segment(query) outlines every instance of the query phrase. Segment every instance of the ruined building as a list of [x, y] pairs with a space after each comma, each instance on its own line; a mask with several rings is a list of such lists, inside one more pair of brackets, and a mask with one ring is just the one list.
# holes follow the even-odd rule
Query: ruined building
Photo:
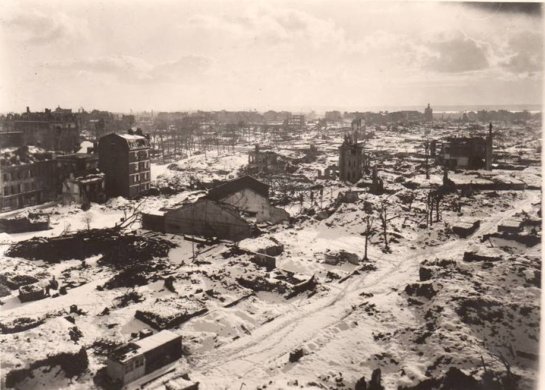
[[73, 202], [87, 205], [91, 202], [103, 202], [106, 198], [104, 180], [104, 173], [100, 172], [98, 168], [98, 156], [91, 154], [70, 154], [68, 155], [57, 156], [56, 160], [58, 185], [57, 192], [61, 194], [63, 203], [67, 204]]
[[40, 147], [46, 150], [68, 152], [74, 152], [78, 150], [80, 145], [79, 132], [79, 127], [77, 116], [69, 109], [62, 109], [59, 107], [53, 111], [46, 108], [44, 112], [33, 112], [27, 107], [26, 112], [21, 114], [8, 114], [5, 119], [1, 132], [3, 133], [0, 139], [5, 140], [6, 144], [2, 144], [2, 146], [16, 146], [31, 145]]
[[13, 130], [13, 126], [8, 123], [5, 118], [1, 118], [0, 129], [0, 147], [18, 147], [23, 145], [23, 136], [22, 132]]
[[361, 119], [356, 119], [351, 126], [356, 129], [351, 135], [345, 135], [344, 142], [339, 148], [339, 179], [342, 181], [347, 181], [355, 183], [362, 178], [365, 172], [369, 167], [369, 160], [364, 150], [365, 143], [358, 143], [358, 130], [361, 126]]
[[0, 156], [0, 211], [7, 211], [35, 205], [54, 200], [56, 197], [56, 178], [55, 161], [51, 153], [32, 147], [23, 146], [15, 150], [9, 149], [5, 149]]
[[493, 157], [493, 141], [492, 124], [489, 124], [489, 134], [485, 138], [481, 137], [448, 137], [440, 146], [440, 150], [436, 157], [437, 163], [445, 166], [451, 169], [483, 169], [491, 170]]
[[265, 173], [271, 173], [282, 171], [285, 169], [285, 162], [281, 159], [279, 155], [273, 151], [269, 150], [261, 150], [257, 143], [254, 150], [249, 152], [248, 167], [248, 171], [252, 173], [262, 172]]
[[150, 187], [150, 144], [149, 139], [142, 135], [130, 134], [116, 134], [112, 133], [101, 137], [98, 144], [99, 168], [105, 175], [105, 190], [108, 197], [121, 196], [128, 198], [134, 198], [148, 190]]
[[292, 114], [284, 121], [284, 125], [287, 130], [301, 130], [305, 125], [305, 116], [301, 114]]
[[486, 138], [486, 148], [485, 165], [485, 169], [487, 170], [491, 170], [492, 168], [493, 152], [493, 140], [492, 123], [489, 123], [489, 130], [488, 134]]
[[424, 120], [427, 122], [432, 122], [433, 120], [433, 109], [431, 108], [429, 102], [428, 105], [425, 109], [424, 114]]

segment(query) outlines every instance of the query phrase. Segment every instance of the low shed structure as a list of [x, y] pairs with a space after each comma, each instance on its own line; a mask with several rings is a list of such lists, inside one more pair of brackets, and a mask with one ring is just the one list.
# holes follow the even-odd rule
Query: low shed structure
[[255, 216], [257, 222], [270, 222], [275, 224], [289, 219], [289, 214], [284, 210], [271, 205], [269, 199], [269, 185], [258, 180], [250, 176], [245, 176], [224, 183], [210, 190], [206, 198], [219, 202], [233, 206], [240, 210]]
[[165, 233], [165, 212], [161, 211], [150, 213], [142, 213], [142, 227], [145, 229]]
[[234, 241], [240, 241], [251, 236], [252, 232], [252, 226], [245, 219], [240, 216], [240, 212], [232, 206], [214, 201], [206, 198], [200, 198], [196, 202], [183, 205], [177, 208], [168, 210], [162, 214], [143, 214], [142, 219], [142, 225], [144, 229], [182, 235], [186, 234], [195, 236], [212, 237]]
[[209, 237], [217, 237], [234, 241], [238, 241], [251, 236], [251, 227], [249, 223], [240, 216], [236, 208], [208, 199], [199, 199], [195, 203], [187, 204], [177, 209], [165, 212], [165, 230], [167, 233], [195, 235]]
[[151, 336], [124, 345], [114, 350], [108, 359], [107, 366], [107, 374], [113, 381], [123, 386], [135, 380], [179, 359], [182, 355], [182, 337], [166, 329]]

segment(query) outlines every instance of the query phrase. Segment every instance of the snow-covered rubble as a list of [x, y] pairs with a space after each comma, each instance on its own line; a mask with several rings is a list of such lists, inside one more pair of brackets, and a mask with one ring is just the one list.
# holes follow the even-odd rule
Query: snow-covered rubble
[[[117, 227], [137, 209], [146, 213], [192, 201], [206, 193], [201, 189], [189, 189], [191, 175], [206, 184], [234, 177], [247, 162], [248, 145], [229, 151], [196, 154], [173, 164], [153, 164], [152, 176], [158, 188], [174, 181], [184, 184], [173, 193], [150, 196], [138, 200], [112, 199], [102, 205], [92, 204], [88, 227], [82, 210], [75, 206], [54, 206], [41, 209], [50, 215], [52, 228], [48, 231], [0, 235], [3, 283], [12, 275], [27, 275], [48, 283], [54, 277], [65, 290], [54, 290], [43, 300], [21, 303], [16, 289], [7, 288], [0, 314], [2, 376], [53, 353], [86, 351], [90, 363], [84, 374], [71, 382], [61, 373], [55, 377], [37, 368], [34, 379], [21, 382], [21, 388], [54, 387], [94, 388], [97, 374], [105, 366], [108, 347], [128, 341], [144, 328], [167, 328], [182, 336], [185, 356], [171, 373], [149, 387], [159, 389], [167, 379], [186, 372], [205, 389], [268, 388], [352, 388], [380, 367], [384, 388], [413, 387], [424, 381], [444, 377], [452, 366], [481, 381], [484, 374], [483, 359], [488, 370], [505, 374], [504, 358], [524, 390], [535, 384], [539, 320], [541, 244], [529, 248], [517, 242], [492, 238], [482, 243], [481, 236], [496, 232], [499, 224], [510, 219], [539, 218], [541, 195], [538, 190], [481, 190], [467, 197], [451, 194], [442, 199], [440, 220], [426, 224], [427, 192], [441, 183], [443, 170], [432, 166], [428, 180], [418, 158], [391, 157], [379, 172], [389, 193], [373, 196], [364, 188], [319, 178], [317, 173], [336, 160], [336, 146], [342, 140], [340, 133], [325, 141], [319, 133], [310, 132], [302, 139], [274, 145], [288, 157], [298, 157], [311, 140], [326, 157], [301, 165], [287, 180], [299, 186], [285, 197], [292, 220], [283, 225], [261, 227], [262, 235], [233, 245], [220, 242], [198, 244], [170, 234], [152, 233], [173, 245], [164, 252], [143, 259], [130, 255], [137, 265], [134, 284], [124, 287], [106, 284], [127, 270], [105, 262], [103, 249], [84, 256], [64, 256], [64, 260], [54, 264], [4, 255], [11, 244], [37, 237], [51, 238], [79, 231]], [[532, 166], [522, 171], [451, 172], [448, 177], [458, 185], [523, 182], [530, 186], [539, 186], [540, 170]], [[379, 133], [368, 148], [416, 153], [422, 138], [416, 130], [401, 134]], [[479, 229], [461, 240], [452, 231], [453, 225], [480, 220]], [[251, 261], [256, 251], [274, 257], [276, 267], [269, 270]], [[373, 233], [369, 235], [367, 262], [362, 262], [365, 244], [365, 220], [371, 215]], [[125, 234], [144, 239], [148, 234], [136, 219]], [[347, 203], [337, 201], [339, 194], [357, 190], [359, 196]], [[345, 254], [351, 261], [325, 262], [326, 254]], [[308, 191], [315, 183], [323, 186], [322, 199]], [[281, 186], [272, 185], [271, 196], [281, 199]], [[291, 353], [303, 350], [296, 362], [289, 359]], [[298, 287], [310, 280], [313, 285], [298, 292]], [[385, 206], [388, 221], [380, 219]], [[478, 255], [468, 260], [466, 253]], [[127, 238], [117, 242], [120, 248]]]

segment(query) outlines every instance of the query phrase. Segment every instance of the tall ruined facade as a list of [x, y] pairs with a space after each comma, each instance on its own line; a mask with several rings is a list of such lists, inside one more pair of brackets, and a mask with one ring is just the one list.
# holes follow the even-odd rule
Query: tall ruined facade
[[344, 140], [339, 149], [339, 179], [343, 181], [347, 181], [355, 183], [361, 179], [366, 171], [369, 167], [369, 160], [365, 152], [364, 143], [358, 143], [358, 132], [361, 127], [361, 119], [355, 119], [352, 123], [352, 134], [346, 134]]
[[429, 102], [428, 105], [425, 109], [424, 114], [424, 120], [427, 122], [432, 122], [433, 120], [433, 109], [431, 108]]
[[442, 142], [440, 151], [436, 157], [437, 163], [451, 169], [482, 169], [491, 170], [493, 158], [493, 142], [492, 123], [489, 126], [489, 134], [485, 137], [480, 136], [472, 137], [451, 137], [447, 138]]
[[14, 151], [7, 152], [0, 154], [0, 211], [8, 211], [36, 205], [56, 199], [56, 176], [55, 161], [51, 152], [40, 152], [30, 153], [28, 147], [24, 146]]
[[493, 138], [492, 127], [492, 123], [490, 123], [489, 126], [489, 132], [486, 138], [486, 149], [485, 162], [485, 166], [486, 170], [492, 170], [493, 150]]

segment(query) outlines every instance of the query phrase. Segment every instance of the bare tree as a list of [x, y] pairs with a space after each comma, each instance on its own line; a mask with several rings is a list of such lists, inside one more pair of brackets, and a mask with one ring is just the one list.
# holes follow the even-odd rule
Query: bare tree
[[426, 179], [430, 180], [429, 165], [429, 151], [430, 147], [429, 140], [426, 140], [424, 144], [425, 150], [425, 165]]
[[90, 230], [91, 223], [93, 218], [92, 214], [88, 212], [87, 212], [83, 215], [82, 220], [86, 226], [87, 230]]
[[388, 210], [390, 205], [387, 199], [383, 199], [380, 204], [379, 217], [381, 221], [383, 236], [384, 242], [385, 248], [384, 246], [385, 251], [389, 251], [388, 235], [387, 233], [388, 223], [392, 220], [398, 217], [398, 215], [393, 215], [395, 216], [388, 217]]
[[366, 215], [366, 217], [364, 217], [365, 229], [363, 233], [365, 237], [365, 247], [363, 260], [367, 261], [368, 259], [368, 245], [369, 239], [372, 234], [374, 234], [375, 230], [373, 228], [373, 217], [370, 215]]

